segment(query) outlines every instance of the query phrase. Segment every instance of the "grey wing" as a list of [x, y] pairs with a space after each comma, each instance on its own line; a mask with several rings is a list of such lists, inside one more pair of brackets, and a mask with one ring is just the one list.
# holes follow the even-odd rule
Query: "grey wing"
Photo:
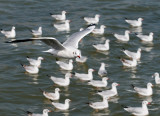
[[134, 87], [134, 89], [138, 92], [142, 93], [146, 93], [147, 89], [145, 88]]
[[46, 44], [57, 50], [62, 50], [66, 48], [56, 39], [52, 37], [38, 37], [40, 38], [35, 38], [20, 40], [8, 41], [5, 43], [14, 43], [25, 42], [37, 40], [40, 40]]
[[78, 48], [78, 44], [80, 40], [88, 34], [92, 32], [95, 27], [94, 25], [92, 26], [90, 26], [84, 30], [77, 32], [71, 35], [63, 44], [65, 46], [72, 46], [76, 48]]

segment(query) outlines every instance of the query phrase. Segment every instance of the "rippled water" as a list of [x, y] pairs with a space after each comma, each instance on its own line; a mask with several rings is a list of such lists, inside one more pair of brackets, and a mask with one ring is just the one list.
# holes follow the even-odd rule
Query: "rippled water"
[[[145, 87], [148, 82], [155, 83], [151, 76], [154, 72], [159, 72], [160, 68], [159, 64], [160, 52], [159, 31], [160, 21], [159, 23], [160, 11], [160, 2], [156, 0], [84, 0], [38, 0], [1, 0], [0, 5], [0, 27], [8, 31], [13, 25], [16, 26], [17, 35], [16, 39], [22, 39], [31, 38], [32, 36], [29, 30], [41, 26], [43, 27], [43, 36], [52, 36], [63, 42], [68, 36], [77, 31], [82, 27], [86, 27], [83, 17], [86, 16], [93, 16], [96, 14], [101, 14], [100, 21], [98, 26], [102, 24], [106, 25], [105, 34], [102, 36], [87, 35], [80, 45], [83, 55], [88, 57], [86, 64], [81, 64], [74, 62], [74, 67], [73, 71], [78, 72], [87, 72], [88, 68], [93, 68], [98, 70], [101, 62], [105, 62], [107, 65], [108, 77], [110, 78], [108, 88], [110, 88], [112, 82], [117, 82], [121, 85], [118, 88], [119, 96], [115, 97], [109, 101], [109, 108], [98, 112], [96, 112], [85, 103], [95, 101], [102, 101], [101, 97], [95, 94], [97, 89], [90, 86], [85, 82], [81, 82], [75, 78], [71, 79], [71, 85], [66, 88], [60, 87], [61, 91], [61, 97], [59, 102], [64, 102], [64, 99], [69, 98], [72, 100], [69, 110], [64, 112], [59, 111], [55, 111], [49, 114], [58, 116], [65, 115], [77, 116], [100, 115], [120, 116], [129, 115], [128, 113], [124, 111], [120, 104], [135, 106], [140, 106], [142, 100], [147, 100], [152, 102], [152, 104], [148, 106], [150, 114], [155, 116], [160, 114], [159, 107], [160, 109], [160, 97], [159, 92], [160, 86], [156, 85], [153, 89], [153, 95], [150, 97], [142, 97], [133, 92], [133, 90], [130, 85], [134, 84], [138, 86]], [[53, 91], [55, 87], [50, 79], [46, 76], [47, 74], [62, 77], [64, 77], [65, 71], [61, 71], [55, 62], [55, 58], [49, 54], [40, 52], [50, 48], [42, 42], [33, 42], [14, 44], [7, 44], [3, 42], [7, 40], [1, 33], [0, 35], [0, 45], [1, 47], [0, 51], [1, 55], [0, 60], [0, 102], [1, 116], [9, 116], [26, 115], [23, 110], [27, 110], [39, 113], [41, 113], [43, 108], [54, 109], [49, 100], [46, 99], [39, 90], [40, 87], [48, 91]], [[118, 41], [114, 38], [112, 33], [118, 33], [122, 34], [126, 29], [133, 31], [133, 32], [142, 31], [142, 33], [147, 34], [150, 32], [154, 32], [154, 41], [151, 43], [143, 43], [132, 33], [129, 43], [123, 43]], [[136, 51], [138, 47], [142, 48], [142, 57], [136, 68], [124, 68], [121, 63], [118, 57], [126, 57], [121, 51], [123, 47], [132, 51]], [[63, 9], [70, 13], [67, 14], [67, 19], [72, 19], [70, 32], [58, 32], [52, 25], [55, 21], [50, 17], [49, 13], [60, 13]], [[37, 75], [24, 74], [24, 70], [20, 65], [20, 63], [27, 64], [26, 55], [34, 58], [41, 56], [46, 59], [42, 63], [42, 67]], [[144, 18], [143, 25], [141, 29], [133, 29], [124, 21], [125, 17], [132, 19], [136, 19], [140, 17]], [[103, 43], [107, 39], [111, 39], [109, 52], [97, 52], [92, 46], [92, 44]], [[94, 79], [100, 79], [96, 71], [94, 73]], [[106, 89], [105, 87], [100, 90]]]

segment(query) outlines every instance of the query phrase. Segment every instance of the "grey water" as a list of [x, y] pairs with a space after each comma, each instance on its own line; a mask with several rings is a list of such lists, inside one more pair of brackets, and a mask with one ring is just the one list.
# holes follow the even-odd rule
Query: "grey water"
[[[88, 67], [97, 70], [93, 73], [94, 79], [101, 80], [97, 73], [101, 62], [104, 62], [107, 66], [108, 76], [110, 79], [106, 88], [100, 88], [98, 89], [88, 85], [87, 82], [83, 82], [77, 79], [73, 76], [71, 83], [68, 87], [60, 87], [55, 85], [46, 75], [52, 75], [63, 78], [66, 72], [61, 70], [55, 62], [55, 56], [41, 52], [50, 48], [50, 47], [39, 41], [14, 44], [8, 44], [4, 42], [12, 39], [7, 39], [0, 33], [0, 112], [0, 116], [24, 116], [28, 115], [23, 111], [29, 111], [37, 113], [42, 113], [43, 108], [47, 108], [54, 111], [48, 114], [50, 116], [54, 115], [59, 116], [88, 116], [92, 115], [99, 116], [103, 115], [116, 116], [124, 116], [131, 115], [122, 109], [121, 105], [137, 106], [141, 106], [141, 103], [144, 99], [152, 103], [148, 107], [150, 116], [158, 116], [160, 113], [160, 86], [155, 84], [154, 79], [150, 77], [156, 72], [160, 72], [160, 43], [159, 39], [160, 35], [159, 33], [160, 23], [159, 19], [160, 15], [160, 4], [159, 0], [0, 0], [0, 29], [8, 30], [15, 25], [17, 34], [16, 39], [28, 39], [32, 37], [30, 30], [42, 26], [43, 36], [55, 37], [61, 42], [65, 41], [67, 37], [76, 32], [82, 27], [86, 28], [86, 24], [82, 17], [88, 16], [93, 17], [96, 13], [101, 15], [99, 24], [96, 26], [98, 27], [102, 24], [107, 26], [104, 34], [99, 36], [90, 34], [85, 37], [79, 45], [79, 49], [82, 51], [82, 55], [89, 57], [85, 64], [77, 63], [74, 59], [74, 67], [73, 72], [87, 73]], [[111, 82], [116, 82], [121, 85], [117, 87], [118, 91], [118, 96], [114, 97], [109, 100], [109, 109], [101, 110], [97, 112], [91, 108], [85, 103], [99, 101], [103, 99], [96, 94], [97, 90], [103, 90], [111, 88]], [[54, 108], [49, 100], [45, 98], [39, 90], [41, 88], [47, 91], [54, 91], [55, 87], [59, 87], [61, 90], [61, 97], [59, 102], [63, 102], [67, 98], [72, 100], [69, 110], [63, 111], [54, 110]], [[135, 68], [129, 68], [123, 67], [121, 62], [118, 57], [127, 58], [121, 50], [123, 47], [131, 51], [137, 51], [138, 47], [142, 49], [142, 57]], [[67, 32], [65, 31], [59, 32], [53, 27], [53, 23], [59, 23], [52, 19], [49, 13], [58, 14], [64, 9], [68, 12], [66, 17], [72, 21], [70, 24], [71, 30]], [[35, 75], [26, 74], [24, 69], [21, 67], [20, 63], [28, 65], [26, 58], [26, 56], [33, 58], [40, 56], [44, 57], [46, 59], [42, 63], [39, 74]], [[133, 91], [131, 84], [141, 87], [145, 87], [148, 82], [154, 83], [153, 95], [149, 97], [140, 96]], [[133, 32], [130, 35], [130, 41], [126, 43], [120, 42], [114, 38], [113, 33], [123, 34], [125, 30], [129, 30]], [[107, 52], [100, 52], [93, 48], [92, 44], [104, 43], [105, 39], [110, 39], [110, 50]], [[144, 18], [142, 28], [132, 28], [125, 22], [125, 18], [132, 19], [137, 19], [140, 17]], [[154, 32], [154, 40], [150, 43], [141, 42], [140, 39], [135, 36], [135, 33], [149, 34], [150, 32]]]

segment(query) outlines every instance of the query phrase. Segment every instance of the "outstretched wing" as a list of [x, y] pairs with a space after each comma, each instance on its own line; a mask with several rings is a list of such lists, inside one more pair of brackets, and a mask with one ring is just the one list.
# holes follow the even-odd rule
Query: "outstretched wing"
[[38, 37], [40, 38], [35, 38], [20, 40], [8, 41], [5, 43], [13, 43], [26, 42], [30, 41], [39, 40], [43, 42], [48, 45], [57, 50], [62, 50], [66, 48], [56, 39], [52, 37]]
[[72, 46], [73, 47], [78, 48], [78, 44], [80, 40], [88, 34], [92, 32], [95, 27], [95, 25], [92, 25], [87, 28], [81, 31], [75, 33], [70, 36], [63, 44], [65, 46]]

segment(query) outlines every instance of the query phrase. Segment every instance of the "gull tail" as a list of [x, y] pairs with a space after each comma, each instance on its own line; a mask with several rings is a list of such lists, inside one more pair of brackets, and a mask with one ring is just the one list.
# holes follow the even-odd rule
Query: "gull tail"
[[48, 14], [52, 15], [54, 14], [50, 13]]
[[128, 107], [124, 105], [120, 105], [124, 108], [128, 108]]
[[40, 87], [39, 89], [43, 94], [44, 91], [44, 89], [43, 91]]

